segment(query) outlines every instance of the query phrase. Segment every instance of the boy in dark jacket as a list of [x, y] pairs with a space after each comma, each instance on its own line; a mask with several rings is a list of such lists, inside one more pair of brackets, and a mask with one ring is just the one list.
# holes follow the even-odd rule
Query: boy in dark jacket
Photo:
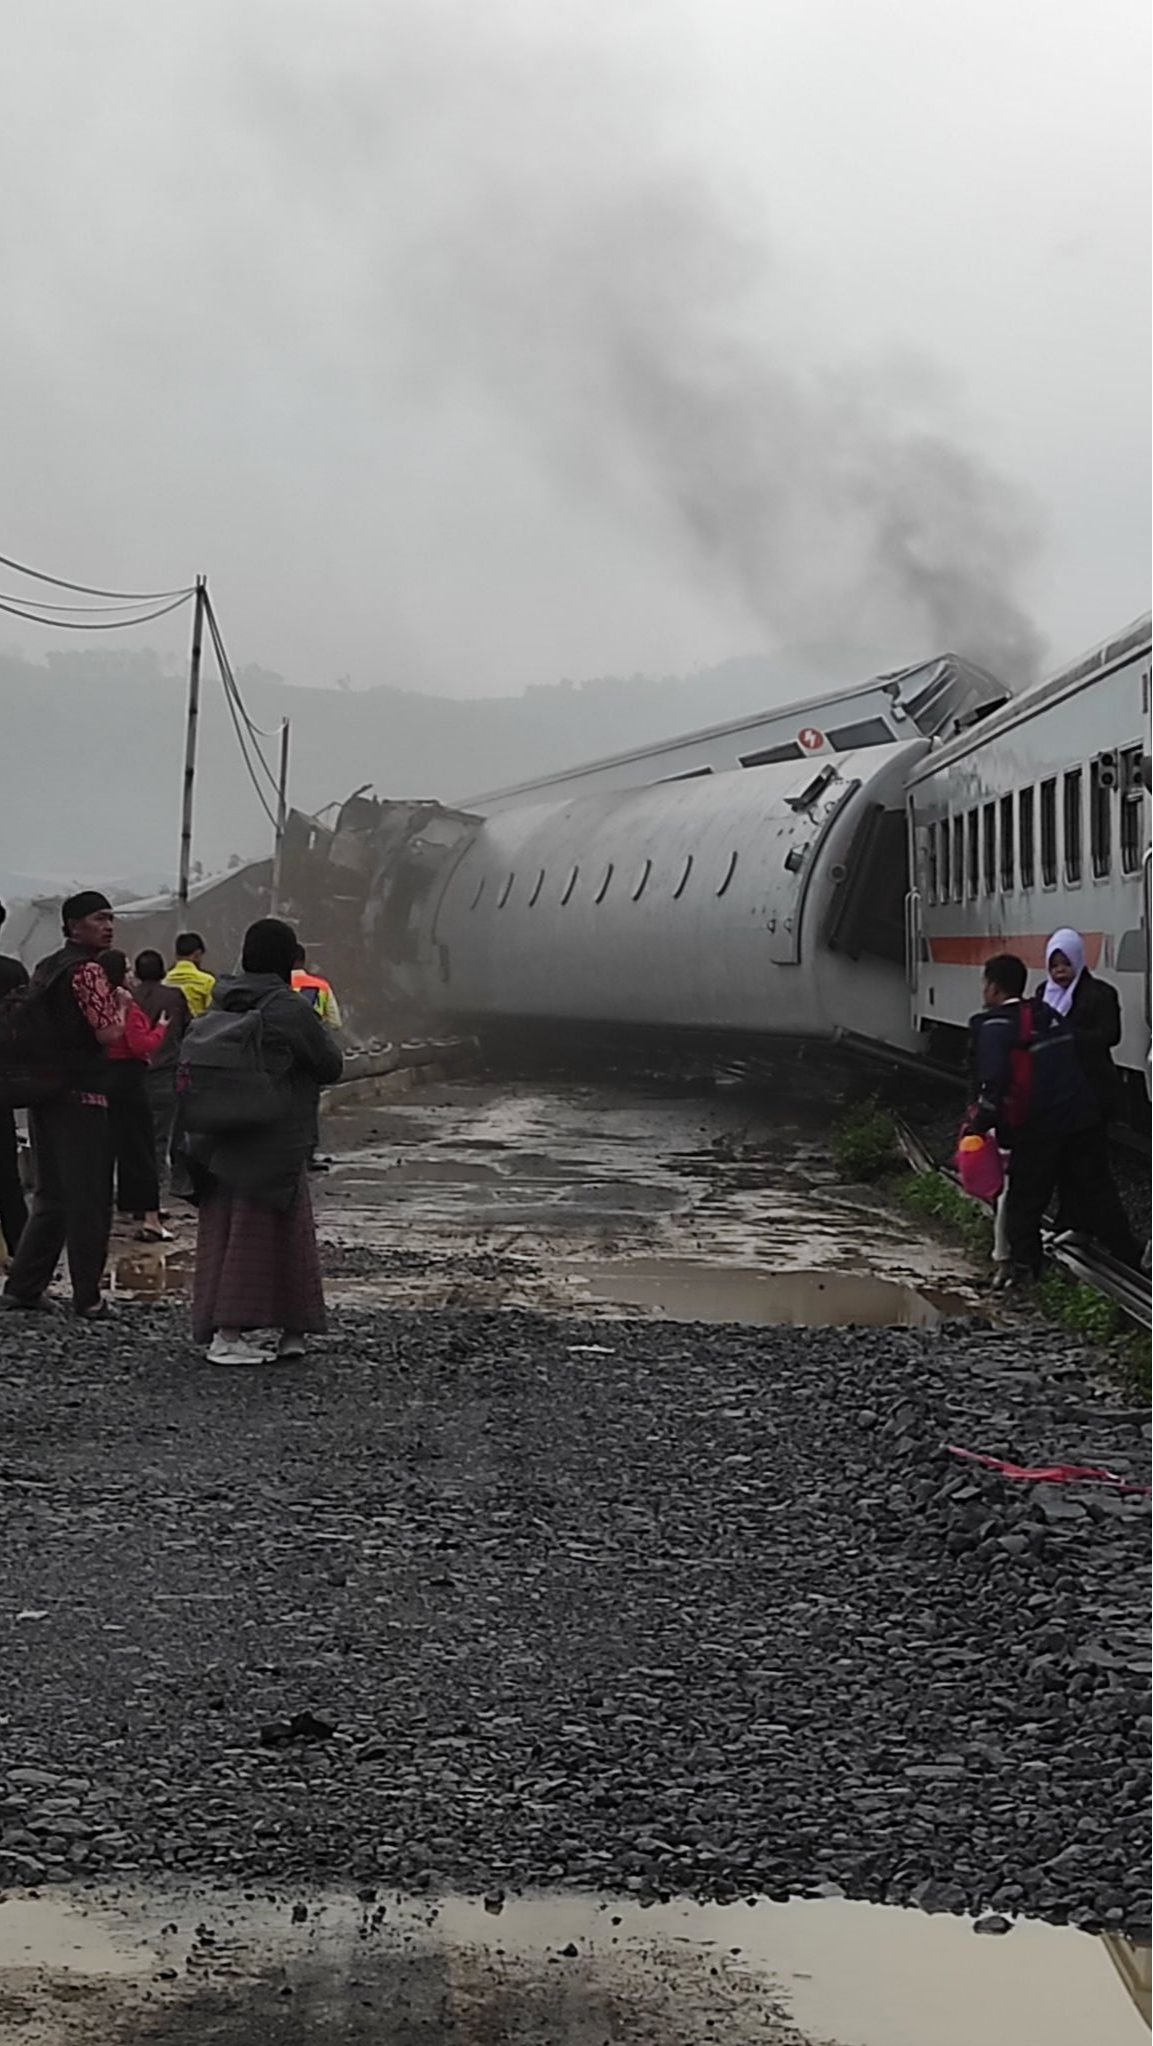
[[1042, 1264], [1041, 1221], [1055, 1188], [1070, 1183], [1080, 1168], [1080, 1147], [1095, 1121], [1095, 1103], [1080, 1068], [1071, 1027], [1039, 998], [1025, 999], [1026, 967], [1016, 955], [1002, 954], [989, 959], [984, 970], [983, 1009], [970, 1020], [973, 1092], [977, 1101], [970, 1127], [979, 1133], [993, 1128], [1001, 1145], [1010, 1155], [1006, 1211], [1010, 1258], [1009, 1283], [1026, 1284], [1039, 1273]]

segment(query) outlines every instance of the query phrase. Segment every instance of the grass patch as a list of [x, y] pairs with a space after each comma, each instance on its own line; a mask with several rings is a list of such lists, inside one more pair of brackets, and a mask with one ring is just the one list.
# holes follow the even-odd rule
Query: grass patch
[[[1151, 1383], [1150, 1340], [1116, 1304], [1061, 1269], [1049, 1266], [1027, 1298], [1030, 1304], [1053, 1325], [1104, 1351], [1124, 1387], [1143, 1398], [1148, 1396]], [[993, 1225], [990, 1213], [967, 1198], [938, 1172], [897, 1175], [886, 1180], [885, 1196], [911, 1217], [930, 1223], [960, 1242], [973, 1257], [986, 1261], [992, 1252]]]
[[875, 1099], [869, 1099], [851, 1108], [832, 1131], [832, 1149], [842, 1178], [855, 1182], [875, 1182], [895, 1171], [900, 1161], [893, 1118], [880, 1108]]
[[1151, 1382], [1150, 1338], [1135, 1326], [1129, 1317], [1113, 1302], [1059, 1268], [1047, 1268], [1036, 1285], [1032, 1298], [1041, 1312], [1056, 1325], [1106, 1350], [1127, 1386], [1147, 1397]]
[[938, 1172], [911, 1172], [894, 1178], [886, 1190], [896, 1205], [915, 1218], [933, 1223], [961, 1242], [972, 1256], [985, 1259], [991, 1256], [993, 1241], [993, 1224], [991, 1214], [973, 1203]]

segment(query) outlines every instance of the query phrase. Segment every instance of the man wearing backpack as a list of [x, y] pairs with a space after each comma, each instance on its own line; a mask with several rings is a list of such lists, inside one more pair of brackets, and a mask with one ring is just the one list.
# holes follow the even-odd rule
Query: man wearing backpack
[[[10, 1257], [15, 1251], [28, 1218], [20, 1176], [18, 1143], [13, 1108], [0, 1102], [0, 1235]], [[20, 959], [0, 953], [0, 1002], [7, 995], [25, 987], [29, 981], [27, 971]], [[6, 907], [0, 902], [0, 929], [6, 920]]]
[[1009, 1153], [1006, 1219], [1010, 1262], [1004, 1283], [1027, 1286], [1040, 1272], [1042, 1263], [1041, 1222], [1054, 1190], [1077, 1173], [1083, 1137], [1095, 1120], [1095, 1107], [1081, 1070], [1072, 1031], [1066, 1020], [1038, 998], [1024, 999], [1028, 970], [1017, 956], [1001, 953], [984, 965], [983, 1008], [969, 1021], [975, 1106], [968, 1128], [977, 1134], [994, 1128], [1000, 1146]]
[[104, 1076], [104, 1048], [123, 1035], [123, 1020], [98, 956], [112, 941], [114, 918], [107, 896], [87, 889], [62, 904], [63, 946], [36, 965], [24, 1003], [23, 1027], [35, 1049], [39, 1083], [28, 1113], [36, 1174], [32, 1210], [11, 1264], [0, 1304], [11, 1310], [40, 1308], [62, 1251], [66, 1248], [75, 1312], [84, 1319], [99, 1319], [108, 1313], [100, 1291], [111, 1226], [111, 1157]]

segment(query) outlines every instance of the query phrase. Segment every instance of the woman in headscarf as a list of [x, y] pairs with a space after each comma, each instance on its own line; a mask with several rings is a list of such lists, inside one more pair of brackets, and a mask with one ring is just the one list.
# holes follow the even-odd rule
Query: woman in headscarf
[[311, 1007], [290, 988], [298, 938], [290, 925], [271, 917], [253, 924], [245, 935], [240, 975], [216, 980], [211, 1009], [237, 1014], [261, 1006], [264, 1063], [283, 1098], [283, 1112], [273, 1121], [215, 1134], [184, 1137], [199, 1214], [192, 1311], [194, 1337], [209, 1344], [209, 1360], [221, 1364], [252, 1364], [302, 1356], [305, 1336], [325, 1329], [325, 1307], [306, 1166], [315, 1128], [319, 1088], [340, 1078], [344, 1056]]
[[1121, 1039], [1121, 1017], [1118, 996], [1112, 985], [1093, 976], [1086, 965], [1083, 939], [1075, 930], [1065, 927], [1053, 932], [1046, 949], [1046, 980], [1038, 991], [1047, 1006], [1069, 1020], [1083, 1073], [1097, 1106], [1097, 1123], [1078, 1140], [1075, 1171], [1059, 1189], [1058, 1229], [1095, 1238], [1124, 1263], [1140, 1269], [1142, 1253], [1114, 1183], [1108, 1149], [1107, 1127], [1118, 1105], [1118, 1077], [1111, 1052]]

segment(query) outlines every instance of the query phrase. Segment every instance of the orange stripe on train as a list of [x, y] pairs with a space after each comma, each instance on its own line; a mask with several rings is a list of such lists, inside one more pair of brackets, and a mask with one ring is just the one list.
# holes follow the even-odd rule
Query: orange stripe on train
[[[934, 963], [977, 968], [997, 952], [1007, 952], [1020, 957], [1029, 968], [1044, 969], [1050, 933], [1037, 934], [989, 934], [982, 936], [958, 935], [934, 935], [927, 938], [929, 957]], [[1104, 935], [1099, 932], [1082, 932], [1087, 965], [1092, 969], [1099, 965]]]

